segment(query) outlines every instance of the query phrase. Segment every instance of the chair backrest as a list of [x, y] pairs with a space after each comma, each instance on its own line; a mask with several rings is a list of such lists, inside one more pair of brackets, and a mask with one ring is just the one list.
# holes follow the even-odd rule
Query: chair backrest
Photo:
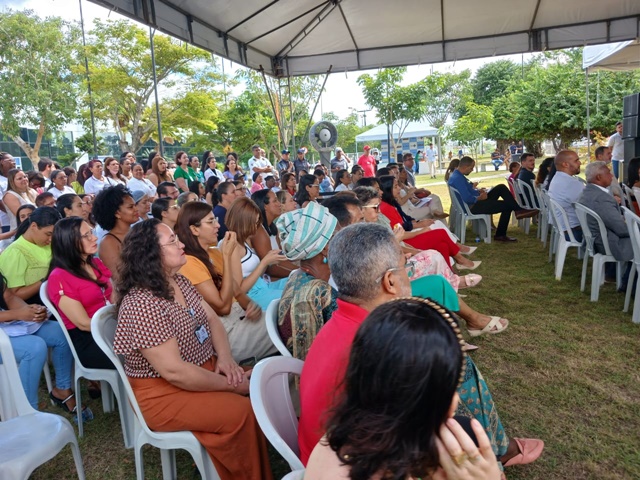
[[458, 190], [451, 186], [448, 186], [452, 202], [456, 207], [458, 211], [465, 215], [472, 215], [472, 214], [467, 204], [463, 201], [461, 196]]
[[560, 236], [563, 238], [563, 232], [566, 232], [569, 238], [572, 243], [581, 243], [576, 240], [572, 230], [571, 230], [568, 218], [566, 213], [564, 209], [554, 200], [549, 196], [547, 197], [552, 215], [551, 216]]
[[2, 361], [0, 364], [0, 387], [2, 391], [1, 399], [2, 403], [3, 421], [6, 421], [17, 416], [21, 416], [34, 413], [35, 411], [28, 401], [19, 376], [17, 363], [15, 359], [14, 352], [8, 335], [0, 328], [0, 354]]
[[62, 319], [58, 310], [53, 304], [49, 298], [47, 289], [48, 281], [42, 283], [40, 290], [40, 297], [46, 308], [53, 314], [61, 328], [71, 351], [75, 362], [79, 365], [82, 365], [78, 357], [73, 344], [69, 335], [66, 327]]
[[[626, 184], [622, 183], [619, 183], [620, 187], [622, 191], [623, 195], [624, 206], [628, 208], [633, 211], [633, 204], [631, 196], [632, 189], [629, 188]], [[634, 194], [635, 196], [635, 191]]]
[[515, 184], [518, 188], [519, 192], [523, 205], [527, 209], [540, 209], [539, 205], [540, 203], [534, 190], [529, 183], [523, 181], [518, 178]]
[[125, 390], [128, 399], [142, 428], [149, 434], [151, 432], [147, 425], [141, 412], [135, 396], [132, 390], [123, 366], [122, 360], [119, 355], [116, 355], [113, 349], [113, 345], [117, 323], [116, 309], [115, 305], [108, 305], [98, 310], [93, 316], [91, 320], [91, 332], [94, 340], [98, 346], [115, 366]]
[[601, 253], [603, 252], [596, 252], [596, 245], [597, 237], [590, 228], [589, 218], [596, 222], [599, 230], [599, 235], [605, 250], [604, 254], [611, 256], [612, 254], [609, 246], [607, 230], [600, 216], [594, 211], [579, 203], [574, 203], [573, 205], [575, 209], [582, 228], [583, 236], [587, 242], [587, 248], [591, 249], [592, 254]]
[[278, 331], [278, 315], [279, 299], [273, 299], [269, 305], [266, 312], [265, 317], [267, 331], [270, 339], [282, 356], [293, 357], [283, 342]]
[[300, 375], [303, 367], [303, 361], [288, 357], [272, 357], [259, 361], [253, 370], [250, 386], [250, 397], [252, 406], [260, 427], [270, 442], [289, 464], [292, 470], [304, 469], [303, 465], [299, 458], [298, 435], [298, 420], [291, 400], [289, 374]]
[[640, 264], [640, 218], [631, 210], [623, 206], [622, 209], [630, 236], [632, 246], [634, 254], [634, 263]]

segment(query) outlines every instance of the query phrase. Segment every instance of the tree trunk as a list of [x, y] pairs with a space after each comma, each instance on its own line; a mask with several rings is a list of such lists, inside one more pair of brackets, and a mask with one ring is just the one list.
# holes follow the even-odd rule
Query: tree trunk
[[35, 166], [40, 159], [38, 152], [34, 150], [31, 146], [20, 137], [18, 136], [11, 136], [12, 140], [22, 149], [30, 160]]
[[533, 153], [536, 158], [541, 158], [544, 154], [541, 142], [535, 141], [525, 140], [525, 145], [527, 152]]

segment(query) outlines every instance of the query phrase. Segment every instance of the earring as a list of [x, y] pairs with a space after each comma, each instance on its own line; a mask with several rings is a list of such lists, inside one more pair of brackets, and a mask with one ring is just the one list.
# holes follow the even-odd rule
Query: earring
[[327, 257], [323, 255], [323, 264], [327, 264], [328, 263], [328, 259]]

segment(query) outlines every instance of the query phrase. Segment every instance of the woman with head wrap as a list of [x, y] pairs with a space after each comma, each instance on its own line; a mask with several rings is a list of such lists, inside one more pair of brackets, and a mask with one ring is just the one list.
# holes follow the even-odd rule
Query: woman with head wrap
[[312, 342], [320, 329], [330, 318], [337, 307], [336, 303], [338, 292], [329, 285], [330, 270], [327, 261], [328, 244], [337, 226], [337, 219], [324, 207], [311, 201], [305, 208], [286, 213], [279, 217], [276, 222], [283, 251], [288, 260], [300, 263], [300, 268], [291, 273], [282, 294], [278, 311], [278, 328], [281, 337], [295, 358], [304, 360]]

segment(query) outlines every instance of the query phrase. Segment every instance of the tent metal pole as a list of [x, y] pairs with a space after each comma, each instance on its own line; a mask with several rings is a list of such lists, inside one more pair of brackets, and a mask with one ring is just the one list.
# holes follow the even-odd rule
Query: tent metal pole
[[[95, 126], [94, 107], [92, 97], [92, 93], [89, 69], [87, 56], [85, 50], [84, 54], [85, 70], [87, 81], [87, 87], [89, 98], [89, 102], [91, 123], [93, 146], [93, 154], [96, 159], [98, 154], [96, 133]], [[83, 12], [82, 5], [82, 0], [79, 0], [79, 5], [81, 26], [83, 46], [86, 48], [86, 42], [85, 33]]]
[[160, 155], [164, 157], [163, 141], [163, 137], [161, 123], [161, 117], [159, 107], [159, 100], [156, 69], [155, 57], [154, 42], [154, 38], [155, 30], [152, 30], [149, 26], [150, 46], [154, 87], [156, 107], [157, 126], [158, 134], [158, 146]]
[[586, 101], [586, 119], [587, 153], [587, 163], [591, 162], [591, 149], [590, 126], [590, 113], [589, 90], [589, 81], [588, 68], [585, 68], [585, 79]]

